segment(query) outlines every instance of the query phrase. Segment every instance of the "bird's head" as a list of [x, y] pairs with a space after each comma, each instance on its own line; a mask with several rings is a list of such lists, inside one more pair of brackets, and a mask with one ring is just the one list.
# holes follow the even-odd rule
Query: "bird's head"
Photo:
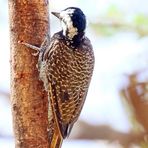
[[70, 40], [72, 40], [76, 35], [83, 34], [85, 32], [86, 24], [86, 19], [84, 14], [81, 9], [74, 7], [69, 7], [63, 10], [60, 13], [56, 12], [52, 12], [53, 16], [54, 15], [61, 20], [62, 27], [63, 33], [64, 36]]

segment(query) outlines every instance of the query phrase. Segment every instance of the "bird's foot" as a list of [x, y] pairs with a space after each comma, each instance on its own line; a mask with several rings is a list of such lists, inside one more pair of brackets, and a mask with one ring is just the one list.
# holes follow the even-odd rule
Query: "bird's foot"
[[22, 41], [18, 41], [18, 43], [26, 46], [27, 47], [32, 49], [36, 51], [37, 52], [31, 54], [34, 56], [38, 56], [40, 52], [41, 49], [39, 47], [26, 43]]

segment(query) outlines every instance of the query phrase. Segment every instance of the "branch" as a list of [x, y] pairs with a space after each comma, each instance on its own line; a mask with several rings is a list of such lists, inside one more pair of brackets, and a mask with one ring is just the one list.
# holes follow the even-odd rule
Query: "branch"
[[117, 131], [111, 128], [110, 126], [106, 125], [92, 125], [80, 120], [74, 127], [75, 133], [73, 133], [70, 137], [70, 139], [77, 139], [98, 140], [100, 139], [110, 141], [110, 142], [117, 141], [125, 148], [126, 147], [130, 147], [130, 145], [135, 144], [139, 144], [144, 138], [146, 134], [144, 133], [136, 133], [132, 131], [131, 131], [128, 133], [123, 133], [119, 131]]
[[15, 139], [16, 148], [29, 148], [42, 147], [46, 148], [49, 147], [47, 128], [48, 128], [48, 121], [47, 114], [48, 102], [47, 95], [44, 89], [43, 85], [41, 81], [39, 81], [38, 71], [36, 67], [37, 61], [37, 57], [31, 56], [34, 51], [24, 46], [17, 43], [22, 40], [31, 44], [38, 46], [40, 46], [44, 38], [47, 33], [49, 28], [48, 9], [48, 0], [9, 0], [9, 6], [10, 28], [11, 50], [11, 97], [13, 120], [13, 125], [14, 129]]
[[92, 28], [96, 30], [97, 29], [104, 27], [107, 29], [114, 29], [118, 30], [116, 29], [125, 30], [137, 32], [140, 36], [147, 36], [148, 34], [148, 29], [147, 25], [140, 25], [142, 26], [138, 25], [134, 24], [135, 23], [131, 23], [115, 20], [111, 19], [105, 20], [107, 19], [103, 18], [99, 20], [95, 23], [91, 23]]

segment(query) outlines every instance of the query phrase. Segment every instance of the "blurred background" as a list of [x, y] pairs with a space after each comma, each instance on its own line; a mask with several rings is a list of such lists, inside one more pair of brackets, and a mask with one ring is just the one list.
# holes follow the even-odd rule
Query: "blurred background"
[[[148, 54], [148, 0], [93, 0], [89, 1], [83, 0], [65, 0], [63, 1], [55, 0], [50, 2], [50, 11], [59, 11], [69, 6], [73, 6], [80, 7], [86, 15], [88, 20], [88, 26], [86, 32], [87, 35], [91, 40], [94, 49], [96, 62], [93, 76], [87, 98], [79, 120], [75, 125], [69, 138], [69, 139], [64, 142], [63, 148], [83, 147], [88, 148], [140, 148], [138, 147], [148, 148], [148, 139], [147, 135], [148, 131]], [[10, 70], [9, 59], [10, 55], [9, 50], [9, 33], [8, 10], [8, 2], [5, 0], [0, 0], [0, 39], [1, 43], [0, 58], [0, 70], [1, 68], [0, 77], [0, 148], [14, 148], [14, 142], [12, 126], [12, 119], [10, 105]], [[59, 21], [51, 15], [51, 34], [61, 29]]]

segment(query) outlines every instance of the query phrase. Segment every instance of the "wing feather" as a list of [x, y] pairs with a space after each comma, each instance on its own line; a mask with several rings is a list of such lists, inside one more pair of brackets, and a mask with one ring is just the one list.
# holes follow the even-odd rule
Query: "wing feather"
[[53, 113], [57, 124], [63, 138], [66, 138], [69, 134], [72, 128], [74, 123], [78, 118], [79, 116], [85, 100], [93, 69], [93, 54], [88, 54], [91, 50], [91, 46], [87, 46], [87, 49], [80, 51], [74, 51], [69, 48], [62, 43], [61, 40], [53, 40], [55, 41], [51, 41], [51, 46], [47, 49], [45, 51], [43, 57], [43, 63], [44, 63], [42, 67], [42, 78], [47, 91], [49, 92], [50, 101], [52, 108]]

